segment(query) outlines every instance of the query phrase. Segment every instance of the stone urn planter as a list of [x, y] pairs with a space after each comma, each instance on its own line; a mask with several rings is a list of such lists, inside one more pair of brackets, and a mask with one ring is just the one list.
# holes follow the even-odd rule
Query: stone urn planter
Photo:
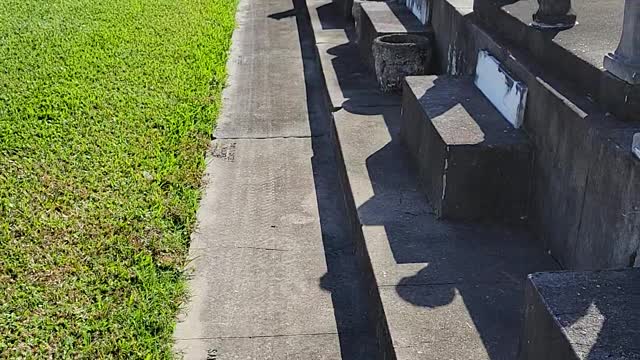
[[381, 36], [375, 39], [373, 46], [373, 54], [376, 74], [380, 89], [384, 92], [396, 92], [401, 90], [403, 80], [406, 76], [415, 75], [425, 75], [430, 68], [432, 55], [432, 49], [430, 40], [426, 37], [418, 35], [408, 34], [393, 34]]

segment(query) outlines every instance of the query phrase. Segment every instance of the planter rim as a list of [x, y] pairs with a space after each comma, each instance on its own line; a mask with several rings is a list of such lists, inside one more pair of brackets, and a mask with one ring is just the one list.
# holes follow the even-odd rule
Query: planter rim
[[429, 46], [430, 43], [429, 38], [421, 35], [413, 34], [390, 34], [377, 37], [374, 41], [377, 44], [387, 46], [400, 46], [404, 47], [411, 46]]

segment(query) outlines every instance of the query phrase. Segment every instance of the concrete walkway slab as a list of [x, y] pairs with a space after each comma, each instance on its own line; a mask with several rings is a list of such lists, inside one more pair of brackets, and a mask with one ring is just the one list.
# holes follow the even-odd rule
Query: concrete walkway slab
[[310, 161], [312, 156], [311, 139], [305, 138], [286, 139], [254, 139], [214, 140], [212, 147], [213, 151], [207, 171], [207, 186], [201, 202], [197, 231], [192, 240], [191, 248], [208, 249], [212, 247], [259, 248], [287, 251], [304, 251], [321, 255], [323, 250], [312, 168]]
[[207, 157], [206, 184], [198, 213], [198, 224], [190, 245], [190, 298], [181, 314], [174, 334], [176, 351], [186, 359], [337, 359], [367, 360], [375, 357], [365, 304], [369, 298], [358, 268], [339, 183], [337, 165], [329, 133], [329, 120], [322, 92], [322, 79], [314, 52], [314, 43], [307, 10], [299, 1], [279, 0], [240, 0], [238, 20], [228, 67], [230, 84], [223, 94], [223, 107], [218, 126]]
[[190, 302], [191, 307], [184, 322], [190, 326], [179, 326], [176, 332], [176, 339], [190, 339], [220, 337], [288, 336], [306, 334], [337, 334], [330, 293], [320, 288], [320, 280], [327, 272], [323, 257], [302, 252], [271, 251], [262, 249], [235, 249], [213, 248], [207, 251], [197, 250], [192, 252], [194, 269]]
[[311, 135], [307, 103], [302, 53], [300, 47], [297, 13], [291, 1], [275, 0], [266, 1], [242, 1], [237, 11], [238, 27], [233, 36], [230, 58], [227, 65], [227, 70], [229, 75], [227, 88], [223, 91], [223, 110], [219, 117], [215, 134], [215, 138], [260, 138], [283, 137], [303, 137]]
[[[207, 170], [208, 183], [198, 215], [199, 226], [193, 237], [189, 257], [193, 259], [188, 270], [192, 272], [190, 301], [176, 329], [175, 336], [178, 343], [193, 344], [186, 348], [185, 358], [202, 359], [202, 341], [211, 340], [206, 350], [224, 351], [216, 345], [222, 339], [244, 339], [307, 336], [312, 343], [314, 335], [321, 335], [322, 349], [318, 358], [325, 358], [333, 348], [333, 358], [339, 358], [340, 350], [331, 292], [322, 288], [321, 281], [328, 271], [321, 232], [311, 160], [311, 139], [243, 139], [243, 140], [214, 140]], [[326, 348], [328, 339], [334, 339], [333, 345]]]

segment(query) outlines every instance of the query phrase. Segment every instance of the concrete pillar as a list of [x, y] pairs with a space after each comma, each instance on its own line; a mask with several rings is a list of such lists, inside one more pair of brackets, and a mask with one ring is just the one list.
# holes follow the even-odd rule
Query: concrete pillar
[[571, 28], [576, 24], [576, 16], [573, 11], [571, 3], [571, 0], [538, 0], [539, 5], [539, 9], [533, 16], [534, 21], [533, 26], [542, 29], [546, 29], [559, 30]]
[[640, 84], [640, 0], [626, 0], [625, 3], [623, 27], [621, 39], [618, 47], [614, 52], [607, 55], [604, 60], [604, 68], [617, 77], [631, 84], [635, 85]]

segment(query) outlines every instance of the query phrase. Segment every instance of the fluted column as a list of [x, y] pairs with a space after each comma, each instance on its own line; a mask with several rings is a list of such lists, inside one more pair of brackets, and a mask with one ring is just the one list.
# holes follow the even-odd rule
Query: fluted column
[[622, 36], [618, 47], [614, 52], [607, 55], [604, 60], [604, 68], [617, 77], [631, 84], [640, 84], [640, 0], [626, 0], [625, 4]]
[[539, 9], [533, 16], [534, 21], [533, 26], [538, 28], [559, 30], [571, 28], [576, 24], [576, 16], [572, 8], [571, 0], [538, 0], [539, 5]]

